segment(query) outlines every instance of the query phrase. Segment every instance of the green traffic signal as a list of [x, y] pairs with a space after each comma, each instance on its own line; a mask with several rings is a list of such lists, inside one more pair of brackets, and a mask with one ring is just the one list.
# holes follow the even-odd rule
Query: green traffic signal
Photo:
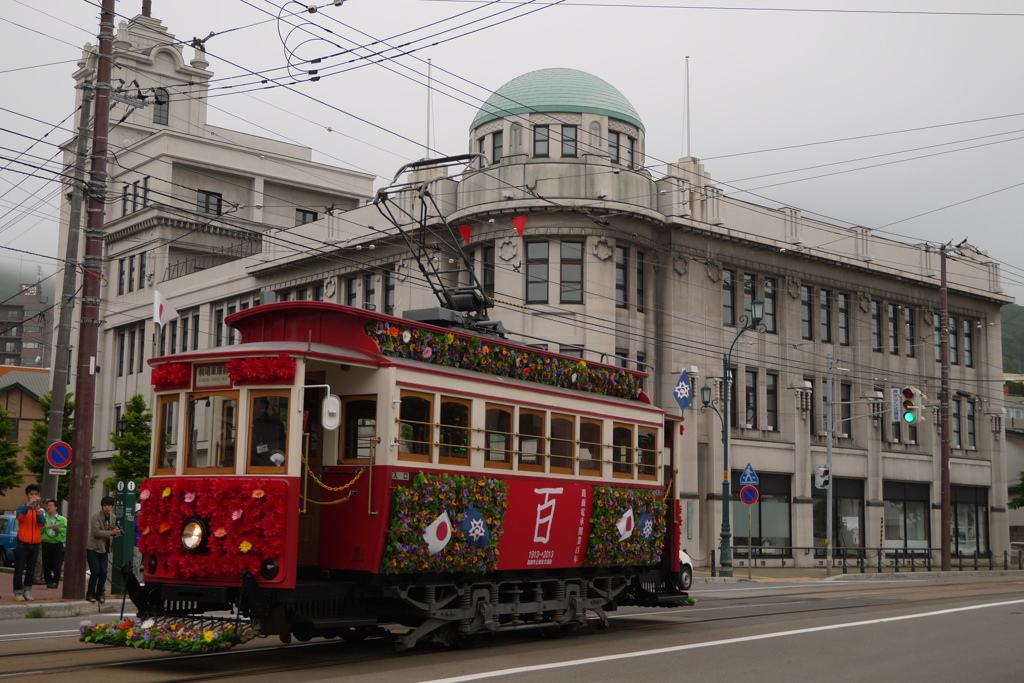
[[905, 399], [902, 404], [902, 416], [905, 423], [914, 424], [917, 420], [920, 407], [917, 403], [917, 398], [918, 392], [912, 387], [905, 387], [901, 392]]

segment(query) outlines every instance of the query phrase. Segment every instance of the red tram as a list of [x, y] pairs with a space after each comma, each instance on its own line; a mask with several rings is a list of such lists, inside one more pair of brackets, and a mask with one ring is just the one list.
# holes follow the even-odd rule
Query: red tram
[[679, 506], [671, 491], [678, 431], [642, 391], [642, 373], [550, 353], [489, 336], [415, 322], [330, 303], [306, 301], [262, 305], [233, 314], [227, 322], [241, 332], [242, 344], [153, 359], [155, 394], [152, 476], [140, 488], [139, 530], [145, 582], [126, 573], [128, 592], [141, 618], [202, 619], [229, 609], [252, 636], [361, 638], [386, 626], [403, 649], [426, 637], [455, 645], [479, 633], [526, 628], [569, 630], [620, 605], [675, 606], [688, 600], [679, 565]]

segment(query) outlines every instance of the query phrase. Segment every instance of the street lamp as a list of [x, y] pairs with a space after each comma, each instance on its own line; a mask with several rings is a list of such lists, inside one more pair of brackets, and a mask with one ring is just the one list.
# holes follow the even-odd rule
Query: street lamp
[[741, 315], [739, 319], [741, 325], [728, 351], [723, 357], [723, 376], [722, 411], [712, 405], [716, 402], [711, 399], [711, 388], [705, 385], [700, 391], [703, 405], [702, 413], [710, 406], [719, 416], [722, 423], [723, 465], [721, 545], [720, 558], [721, 576], [728, 577], [732, 576], [732, 559], [730, 517], [730, 477], [729, 458], [730, 412], [729, 407], [731, 368], [731, 357], [736, 344], [742, 335], [749, 330], [764, 332], [764, 327], [761, 322], [764, 315], [764, 301], [756, 298], [752, 303], [750, 316]]

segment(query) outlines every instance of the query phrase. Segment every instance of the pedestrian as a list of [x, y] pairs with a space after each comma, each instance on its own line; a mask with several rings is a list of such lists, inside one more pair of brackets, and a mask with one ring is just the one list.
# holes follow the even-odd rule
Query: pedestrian
[[111, 496], [106, 496], [101, 499], [101, 510], [90, 519], [90, 536], [87, 546], [87, 558], [90, 574], [86, 598], [90, 603], [104, 603], [111, 538], [121, 536], [122, 530], [117, 527], [112, 513], [115, 502]]
[[59, 513], [58, 502], [54, 499], [48, 499], [43, 502], [45, 517], [45, 521], [42, 533], [42, 554], [43, 576], [48, 588], [57, 588], [61, 579], [64, 556], [64, 545], [67, 533], [67, 519]]
[[14, 600], [19, 601], [30, 601], [35, 600], [31, 594], [41, 542], [41, 528], [44, 524], [45, 516], [39, 502], [40, 488], [35, 483], [25, 487], [26, 501], [15, 510], [18, 524], [17, 543], [15, 550], [15, 566], [13, 580]]

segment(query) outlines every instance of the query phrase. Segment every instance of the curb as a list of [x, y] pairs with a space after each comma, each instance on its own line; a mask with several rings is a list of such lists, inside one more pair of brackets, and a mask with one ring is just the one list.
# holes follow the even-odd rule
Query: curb
[[116, 600], [116, 604], [105, 604], [101, 607], [83, 600], [84, 601], [56, 602], [43, 602], [35, 601], [4, 605], [0, 605], [0, 620], [26, 619], [30, 612], [41, 618], [48, 618], [107, 615], [120, 613], [120, 600]]

